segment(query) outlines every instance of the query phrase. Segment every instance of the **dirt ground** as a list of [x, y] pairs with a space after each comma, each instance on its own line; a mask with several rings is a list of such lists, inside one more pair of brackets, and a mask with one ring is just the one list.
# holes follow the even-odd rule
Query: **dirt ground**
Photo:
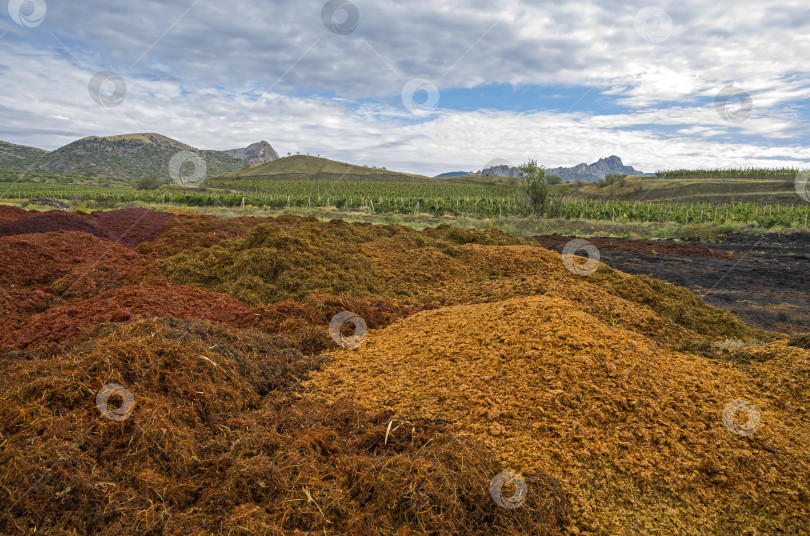
[[[745, 321], [765, 329], [787, 333], [803, 333], [810, 330], [810, 284], [805, 271], [810, 252], [810, 234], [728, 235], [718, 242], [710, 243], [688, 240], [676, 242], [671, 240], [633, 240], [614, 238], [597, 238], [589, 239], [600, 251], [601, 261], [613, 268], [635, 275], [642, 274], [686, 287], [710, 304], [732, 311]], [[533, 237], [544, 246], [559, 251], [574, 237], [550, 235]]]

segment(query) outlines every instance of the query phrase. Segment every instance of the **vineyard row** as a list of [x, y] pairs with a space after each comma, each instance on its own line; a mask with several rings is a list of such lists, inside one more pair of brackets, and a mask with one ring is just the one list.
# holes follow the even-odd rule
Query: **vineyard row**
[[[138, 190], [58, 185], [14, 184], [0, 186], [0, 198], [24, 200], [39, 197], [92, 202], [137, 202], [207, 207], [258, 207], [272, 209], [309, 209], [334, 207], [343, 210], [375, 213], [448, 215], [487, 218], [528, 215], [527, 205], [516, 190], [507, 187], [468, 185], [453, 185], [440, 196], [423, 185], [384, 183], [340, 183], [339, 187], [331, 183], [319, 184], [297, 182], [286, 184], [276, 181], [277, 191], [228, 193], [186, 190]], [[740, 203], [722, 204], [699, 204], [588, 200], [574, 201], [556, 198], [549, 203], [545, 216], [571, 220], [595, 220], [623, 222], [675, 222], [680, 224], [701, 223], [749, 223], [764, 229], [775, 227], [807, 227], [810, 205], [806, 203], [793, 206]]]

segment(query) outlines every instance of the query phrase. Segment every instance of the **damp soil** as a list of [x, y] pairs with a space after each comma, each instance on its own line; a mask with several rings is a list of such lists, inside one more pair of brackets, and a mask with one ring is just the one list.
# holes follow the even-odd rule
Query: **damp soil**
[[[795, 234], [727, 235], [715, 242], [703, 243], [697, 240], [639, 240], [612, 238], [593, 238], [588, 240], [599, 248], [601, 261], [611, 267], [635, 275], [642, 274], [688, 288], [708, 303], [731, 311], [747, 322], [764, 329], [786, 333], [801, 333], [810, 331], [810, 281], [806, 276], [807, 263], [810, 258], [810, 233]], [[533, 237], [542, 245], [559, 252], [574, 237], [555, 235]]]

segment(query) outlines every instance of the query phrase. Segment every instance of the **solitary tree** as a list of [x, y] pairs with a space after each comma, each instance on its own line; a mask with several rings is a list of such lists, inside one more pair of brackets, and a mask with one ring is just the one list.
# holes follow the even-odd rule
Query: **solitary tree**
[[535, 214], [542, 214], [546, 209], [550, 191], [549, 184], [545, 175], [545, 171], [535, 160], [531, 160], [520, 166], [521, 176], [523, 180], [524, 189]]
[[149, 190], [156, 189], [165, 183], [159, 177], [154, 174], [147, 174], [134, 181], [134, 185], [135, 189], [140, 190]]

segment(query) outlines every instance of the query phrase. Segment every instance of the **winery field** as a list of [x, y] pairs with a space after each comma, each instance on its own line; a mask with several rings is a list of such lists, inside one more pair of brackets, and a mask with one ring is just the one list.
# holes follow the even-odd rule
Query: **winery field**
[[[523, 192], [516, 187], [500, 185], [330, 181], [266, 181], [215, 179], [206, 182], [206, 191], [195, 188], [144, 190], [73, 185], [12, 183], [0, 186], [0, 198], [16, 204], [35, 197], [88, 202], [96, 208], [116, 206], [125, 203], [139, 203], [193, 207], [204, 207], [313, 210], [323, 208], [372, 214], [459, 216], [505, 219], [530, 215]], [[722, 197], [729, 202], [715, 203], [702, 201], [680, 202], [660, 202], [637, 200], [615, 200], [609, 194], [598, 198], [578, 198], [579, 190], [567, 196], [557, 195], [550, 200], [545, 213], [546, 218], [562, 220], [589, 220], [625, 223], [732, 224], [749, 225], [756, 229], [788, 228], [805, 229], [810, 221], [810, 203], [805, 203], [793, 192], [793, 204], [752, 203], [735, 201], [732, 195]]]
[[696, 170], [688, 172], [663, 173], [656, 177], [636, 177], [616, 178], [606, 182], [578, 185], [571, 193], [570, 197], [577, 199], [607, 199], [630, 201], [726, 204], [737, 203], [792, 206], [807, 204], [797, 193], [797, 171], [777, 173], [778, 170], [771, 170], [767, 175], [765, 170], [757, 170], [761, 175], [740, 175], [721, 171], [705, 172]]

